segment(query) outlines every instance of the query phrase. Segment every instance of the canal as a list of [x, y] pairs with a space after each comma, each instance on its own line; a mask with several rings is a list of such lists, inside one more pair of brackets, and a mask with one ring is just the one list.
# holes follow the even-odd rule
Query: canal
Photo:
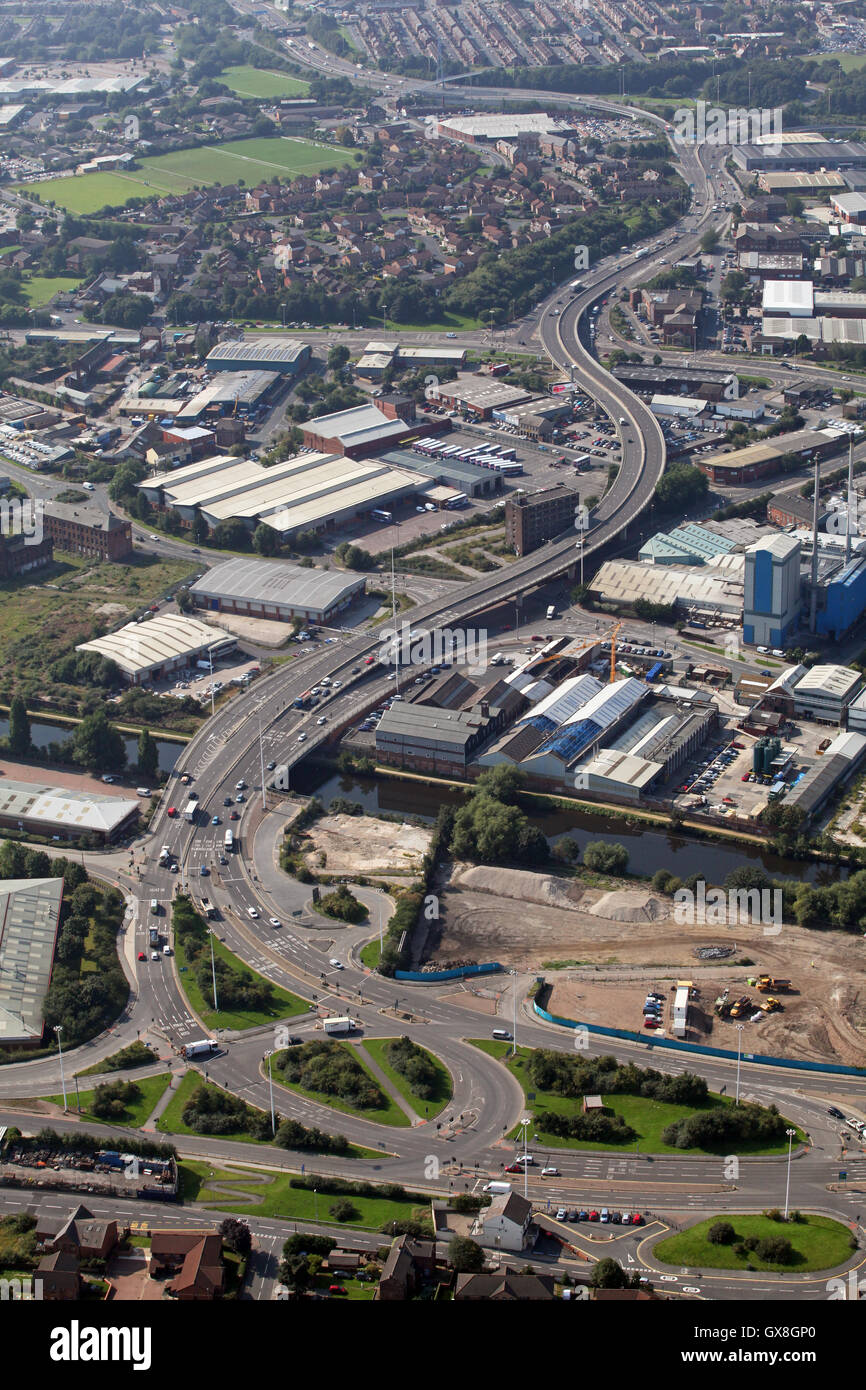
[[[530, 817], [552, 844], [567, 835], [576, 842], [582, 853], [588, 843], [601, 839], [622, 843], [629, 851], [629, 871], [649, 877], [661, 867], [683, 879], [699, 871], [710, 883], [721, 884], [730, 872], [746, 864], [761, 867], [774, 878], [803, 880], [823, 885], [848, 877], [845, 865], [788, 859], [758, 845], [694, 839], [670, 830], [649, 828], [646, 823], [630, 826], [624, 820], [573, 808], [540, 813]], [[336, 796], [360, 803], [369, 812], [415, 818], [432, 823], [443, 805], [458, 807], [465, 801], [462, 789], [418, 780], [393, 777], [378, 779], [353, 773], [346, 774], [313, 765], [300, 767], [293, 774], [292, 789], [305, 794], [316, 794], [327, 806]]]

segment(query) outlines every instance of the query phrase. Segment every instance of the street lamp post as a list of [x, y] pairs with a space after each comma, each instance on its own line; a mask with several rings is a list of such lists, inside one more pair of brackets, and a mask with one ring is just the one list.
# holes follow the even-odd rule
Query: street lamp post
[[518, 982], [518, 977], [516, 969], [511, 971], [513, 978], [513, 1018], [511, 1055], [515, 1056], [517, 1047], [516, 1032], [517, 1006]]
[[528, 1130], [531, 1120], [528, 1117], [520, 1122], [523, 1130], [523, 1146], [524, 1152], [523, 1156], [524, 1186], [524, 1197], [528, 1202]]
[[785, 1210], [784, 1214], [787, 1221], [789, 1212], [789, 1199], [790, 1179], [792, 1148], [793, 1137], [796, 1135], [796, 1130], [789, 1127], [785, 1131], [789, 1141], [787, 1164]]
[[740, 1071], [742, 1034], [745, 1026], [739, 1023], [736, 1027], [738, 1038], [737, 1066], [736, 1087], [736, 1092], [735, 1103], [739, 1105], [740, 1091]]
[[57, 1025], [54, 1029], [57, 1037], [61, 1078], [61, 1082], [64, 1104], [64, 1114], [68, 1108], [63, 1063], [61, 1036], [62, 1030], [62, 1025]]
[[271, 1060], [273, 1053], [270, 1049], [265, 1055], [268, 1066], [268, 1075], [270, 1098], [270, 1106], [272, 1129], [272, 1134], [275, 1135], [276, 1131], [275, 1116], [274, 1097], [271, 1064]]
[[212, 982], [214, 1005], [214, 1010], [218, 1012], [217, 984], [216, 986], [215, 966], [213, 940], [213, 928], [210, 932], [210, 947], [212, 970]]

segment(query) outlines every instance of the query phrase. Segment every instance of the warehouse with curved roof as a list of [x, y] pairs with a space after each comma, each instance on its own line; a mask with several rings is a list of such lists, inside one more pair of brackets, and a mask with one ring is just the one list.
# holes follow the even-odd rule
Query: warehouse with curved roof
[[181, 667], [186, 667], [210, 651], [214, 660], [230, 651], [236, 644], [236, 639], [200, 620], [171, 613], [155, 615], [150, 621], [129, 623], [114, 632], [77, 646], [75, 650], [94, 652], [115, 662], [126, 679], [135, 684], [147, 679], [158, 679]]

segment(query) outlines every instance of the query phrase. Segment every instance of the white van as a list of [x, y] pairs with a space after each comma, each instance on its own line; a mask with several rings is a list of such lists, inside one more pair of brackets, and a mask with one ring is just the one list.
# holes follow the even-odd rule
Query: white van
[[513, 1040], [513, 1036], [510, 1031], [503, 1029], [494, 1029], [492, 1032], [493, 1039], [511, 1041]]
[[507, 1182], [497, 1181], [492, 1181], [483, 1186], [482, 1191], [486, 1193], [499, 1194], [506, 1194], [511, 1192], [512, 1188], [511, 1184]]

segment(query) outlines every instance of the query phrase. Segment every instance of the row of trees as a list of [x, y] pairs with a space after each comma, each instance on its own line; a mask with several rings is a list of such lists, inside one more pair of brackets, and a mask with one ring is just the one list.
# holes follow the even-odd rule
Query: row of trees
[[670, 1076], [657, 1070], [640, 1068], [633, 1063], [621, 1063], [610, 1054], [595, 1058], [583, 1057], [549, 1049], [537, 1049], [531, 1053], [528, 1065], [530, 1080], [538, 1088], [566, 1097], [579, 1097], [588, 1094], [628, 1094], [645, 1097], [664, 1103], [699, 1106], [707, 1103], [708, 1091], [706, 1080], [690, 1071]]

